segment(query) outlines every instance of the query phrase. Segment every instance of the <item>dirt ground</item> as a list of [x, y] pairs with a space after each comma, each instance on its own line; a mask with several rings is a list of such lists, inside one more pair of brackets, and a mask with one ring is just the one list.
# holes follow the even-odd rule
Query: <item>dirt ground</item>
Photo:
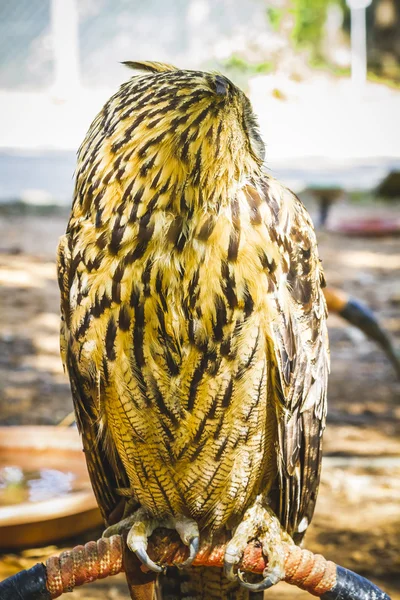
[[[329, 418], [325, 438], [325, 456], [317, 510], [306, 540], [307, 547], [373, 580], [396, 600], [400, 600], [400, 387], [392, 367], [381, 351], [360, 333], [333, 314], [329, 319], [332, 363], [329, 387]], [[59, 214], [43, 216], [1, 214], [0, 219], [0, 424], [56, 424], [72, 410], [69, 387], [60, 362], [58, 346], [58, 292], [55, 274], [55, 251], [58, 237], [64, 232], [67, 216]], [[400, 239], [395, 237], [363, 239], [343, 237], [335, 233], [320, 233], [319, 238], [320, 251], [329, 284], [337, 286], [368, 303], [400, 347]], [[123, 577], [119, 576], [75, 591], [74, 597], [89, 600], [121, 600], [127, 596]], [[50, 550], [41, 549], [0, 559], [0, 579], [35, 562]], [[400, 217], [400, 204], [377, 208], [341, 205], [334, 208], [332, 221], [375, 212]], [[272, 593], [277, 600], [308, 595], [281, 583]]]

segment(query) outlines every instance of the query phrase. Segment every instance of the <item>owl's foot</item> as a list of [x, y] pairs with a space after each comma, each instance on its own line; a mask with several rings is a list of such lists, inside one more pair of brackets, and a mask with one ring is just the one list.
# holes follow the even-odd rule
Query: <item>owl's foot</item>
[[[257, 499], [253, 506], [247, 510], [242, 520], [235, 530], [232, 538], [226, 547], [224, 559], [224, 571], [228, 579], [234, 580], [239, 579], [242, 586], [254, 592], [266, 590], [274, 585], [284, 578], [285, 573], [284, 566], [285, 556], [283, 542], [291, 541], [290, 536], [282, 530], [279, 520], [270, 508], [262, 505], [260, 498]], [[257, 583], [252, 583], [245, 581], [242, 572], [236, 566], [242, 558], [244, 550], [249, 541], [256, 539], [262, 544], [263, 552], [268, 557], [268, 565], [263, 573], [263, 580]]]
[[128, 548], [135, 553], [144, 565], [150, 570], [157, 572], [165, 572], [165, 567], [157, 564], [148, 556], [147, 551], [148, 539], [155, 529], [163, 527], [169, 529], [175, 529], [178, 533], [183, 543], [189, 547], [189, 557], [183, 562], [176, 565], [181, 568], [190, 566], [192, 563], [199, 549], [199, 531], [197, 523], [193, 520], [184, 516], [176, 517], [168, 517], [159, 519], [151, 517], [143, 508], [139, 508], [134, 514], [107, 528], [103, 534], [103, 537], [110, 537], [116, 534], [120, 534], [124, 531], [128, 530], [127, 541]]

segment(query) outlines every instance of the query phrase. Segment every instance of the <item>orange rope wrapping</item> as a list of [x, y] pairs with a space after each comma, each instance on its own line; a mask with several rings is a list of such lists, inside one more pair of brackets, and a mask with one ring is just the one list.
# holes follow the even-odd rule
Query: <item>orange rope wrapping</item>
[[123, 550], [121, 537], [117, 535], [108, 539], [102, 538], [97, 541], [78, 546], [57, 556], [50, 557], [46, 562], [47, 580], [47, 588], [52, 598], [57, 598], [64, 593], [73, 591], [74, 587], [80, 586], [93, 581], [117, 574], [123, 570], [122, 557]]
[[[102, 538], [95, 542], [91, 542], [49, 558], [46, 563], [47, 577], [47, 588], [52, 598], [57, 598], [66, 592], [70, 592], [77, 586], [123, 572], [123, 542], [121, 536], [115, 535], [108, 539]], [[336, 565], [322, 556], [293, 545], [285, 544], [285, 581], [301, 588], [316, 596], [320, 596], [333, 588], [336, 582]], [[188, 549], [167, 530], [158, 530], [149, 541], [148, 552], [152, 559], [162, 564], [171, 565], [181, 562], [188, 556]], [[227, 539], [211, 547], [207, 542], [203, 542], [193, 564], [195, 566], [222, 567], [225, 548]], [[268, 563], [258, 542], [250, 542], [247, 547], [239, 567], [243, 571], [262, 573]]]

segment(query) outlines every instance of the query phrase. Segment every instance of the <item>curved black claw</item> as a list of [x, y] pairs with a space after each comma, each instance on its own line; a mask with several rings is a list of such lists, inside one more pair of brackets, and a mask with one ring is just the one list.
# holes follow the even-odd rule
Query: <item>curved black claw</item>
[[184, 562], [180, 563], [176, 563], [177, 568], [183, 568], [191, 566], [198, 552], [200, 543], [200, 538], [201, 537], [197, 536], [192, 538], [191, 538], [188, 545], [189, 545], [189, 556]]
[[253, 592], [258, 592], [266, 590], [277, 584], [282, 578], [282, 576], [279, 568], [271, 569], [270, 571], [267, 567], [263, 574], [265, 579], [257, 583], [249, 583], [244, 580], [242, 572], [238, 569], [238, 576], [241, 586]]
[[226, 560], [226, 557], [224, 560], [224, 574], [227, 579], [231, 581], [236, 581], [238, 578], [238, 574], [236, 568], [235, 570], [236, 562], [231, 562]]
[[150, 570], [159, 573], [164, 573], [166, 568], [156, 564], [148, 555], [145, 544], [140, 544], [137, 548], [133, 550], [143, 564]]

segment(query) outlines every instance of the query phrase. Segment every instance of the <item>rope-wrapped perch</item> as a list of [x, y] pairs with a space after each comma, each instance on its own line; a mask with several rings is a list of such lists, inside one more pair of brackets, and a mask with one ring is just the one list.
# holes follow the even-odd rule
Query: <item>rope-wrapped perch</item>
[[[91, 542], [49, 558], [44, 565], [40, 563], [28, 571], [24, 571], [0, 584], [0, 600], [49, 600], [57, 598], [67, 592], [72, 592], [75, 587], [116, 574], [124, 570], [123, 563], [123, 540], [118, 534], [108, 539], [102, 538], [96, 542]], [[390, 600], [388, 596], [369, 581], [327, 560], [322, 556], [293, 545], [285, 544], [285, 581], [325, 600]], [[185, 561], [189, 550], [168, 530], [157, 530], [150, 539], [147, 552], [154, 561], [167, 565], [172, 565]], [[222, 567], [226, 540], [212, 546], [204, 540], [192, 566]], [[267, 565], [267, 561], [258, 542], [250, 542], [247, 547], [239, 567], [243, 571], [261, 574]]]
[[[114, 536], [109, 539], [101, 539], [96, 543], [92, 542], [48, 559], [46, 564], [47, 578], [47, 586], [52, 598], [56, 598], [79, 585], [115, 574], [123, 570], [122, 557], [122, 541], [120, 536]], [[294, 546], [286, 545], [285, 552], [286, 581], [303, 588], [313, 594], [319, 596], [332, 588], [336, 580], [336, 565], [320, 556]], [[184, 561], [187, 556], [187, 550], [178, 542], [172, 542], [164, 535], [155, 533], [149, 542], [148, 553], [152, 559], [163, 564], [172, 565]], [[203, 544], [192, 566], [223, 567], [225, 543], [210, 548], [207, 544]], [[240, 565], [241, 570], [256, 573], [262, 573], [267, 563], [260, 546], [253, 543], [248, 545]]]

